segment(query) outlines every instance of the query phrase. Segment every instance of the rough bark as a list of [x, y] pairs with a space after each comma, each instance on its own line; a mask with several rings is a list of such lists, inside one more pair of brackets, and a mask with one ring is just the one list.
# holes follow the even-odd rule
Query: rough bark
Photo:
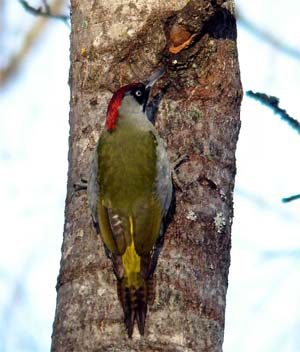
[[[235, 20], [233, 14], [233, 1], [162, 1], [156, 0], [120, 1], [107, 1], [73, 0], [71, 4], [72, 20], [70, 85], [71, 91], [69, 171], [61, 265], [57, 286], [58, 292], [56, 314], [53, 328], [52, 351], [222, 351], [228, 271], [230, 260], [230, 237], [233, 212], [232, 198], [235, 173], [235, 152], [240, 123], [239, 112], [242, 93], [237, 56]], [[167, 145], [172, 160], [178, 155], [188, 155], [190, 160], [182, 164], [176, 172], [182, 188], [177, 192], [175, 217], [168, 229], [156, 273], [157, 285], [156, 301], [150, 308], [147, 319], [145, 337], [141, 339], [135, 331], [132, 341], [126, 337], [122, 310], [117, 299], [116, 284], [109, 260], [105, 257], [101, 242], [93, 228], [85, 191], [73, 192], [73, 184], [87, 177], [92, 152], [105, 119], [107, 104], [113, 92], [122, 85], [144, 79], [157, 67], [164, 65], [169, 69], [158, 86], [168, 83], [168, 88], [160, 107], [156, 125]], [[191, 44], [177, 54], [170, 54], [170, 33], [176, 24], [195, 35]]]

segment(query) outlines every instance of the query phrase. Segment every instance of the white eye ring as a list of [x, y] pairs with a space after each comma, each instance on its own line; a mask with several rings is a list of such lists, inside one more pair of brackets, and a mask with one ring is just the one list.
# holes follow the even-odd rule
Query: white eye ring
[[142, 92], [139, 90], [137, 90], [135, 94], [137, 95], [135, 96], [139, 96], [138, 97], [142, 95]]

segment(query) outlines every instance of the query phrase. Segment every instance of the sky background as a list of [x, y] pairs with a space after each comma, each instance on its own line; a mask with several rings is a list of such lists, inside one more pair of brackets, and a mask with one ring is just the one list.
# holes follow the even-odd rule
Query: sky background
[[[32, 352], [49, 350], [56, 295], [55, 286], [59, 268], [63, 228], [67, 173], [69, 90], [67, 83], [69, 64], [69, 29], [63, 22], [52, 20], [12, 81], [0, 89], [0, 204], [1, 226], [0, 267], [0, 352]], [[242, 123], [237, 152], [237, 166], [231, 260], [227, 301], [224, 352], [300, 352], [300, 306], [299, 302], [300, 282], [300, 200], [283, 205], [280, 198], [300, 193], [300, 165], [299, 160], [300, 136], [268, 108], [248, 97], [244, 97], [241, 114]], [[286, 109], [290, 115], [299, 120], [300, 56], [292, 57], [255, 35], [241, 22], [238, 27], [238, 45], [242, 80], [244, 91], [250, 90], [263, 92], [280, 97], [280, 106]], [[246, 2], [237, 1], [238, 8], [245, 17], [258, 27], [270, 32], [276, 38], [300, 51], [300, 30], [296, 26], [299, 21], [300, 2], [295, 0], [282, 1], [267, 0]], [[21, 44], [23, 33], [27, 31], [34, 18], [25, 12], [16, 0], [5, 1], [0, 16], [0, 66], [2, 67]]]

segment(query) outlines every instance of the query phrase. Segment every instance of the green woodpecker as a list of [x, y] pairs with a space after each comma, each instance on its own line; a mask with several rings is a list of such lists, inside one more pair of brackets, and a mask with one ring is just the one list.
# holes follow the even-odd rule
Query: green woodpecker
[[141, 83], [133, 83], [120, 88], [112, 97], [107, 110], [106, 125], [100, 136], [92, 163], [88, 186], [88, 196], [94, 222], [96, 227], [99, 231], [108, 257], [112, 260], [114, 272], [116, 276], [118, 296], [124, 312], [124, 321], [129, 337], [132, 336], [134, 324], [136, 320], [140, 334], [143, 335], [148, 304], [152, 304], [154, 300], [154, 281], [153, 276], [162, 244], [167, 214], [169, 209], [172, 196], [172, 183], [170, 166], [164, 144], [151, 122], [153, 118], [146, 113], [150, 111], [148, 101], [151, 87], [162, 74], [164, 70], [157, 70], [148, 80]]

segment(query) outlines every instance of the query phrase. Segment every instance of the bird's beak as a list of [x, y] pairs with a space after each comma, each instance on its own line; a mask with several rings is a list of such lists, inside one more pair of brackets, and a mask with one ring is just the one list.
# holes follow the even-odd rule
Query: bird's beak
[[157, 69], [148, 79], [143, 82], [146, 88], [146, 89], [150, 89], [156, 82], [156, 81], [162, 77], [165, 72], [165, 68], [164, 67], [160, 67], [162, 68]]

